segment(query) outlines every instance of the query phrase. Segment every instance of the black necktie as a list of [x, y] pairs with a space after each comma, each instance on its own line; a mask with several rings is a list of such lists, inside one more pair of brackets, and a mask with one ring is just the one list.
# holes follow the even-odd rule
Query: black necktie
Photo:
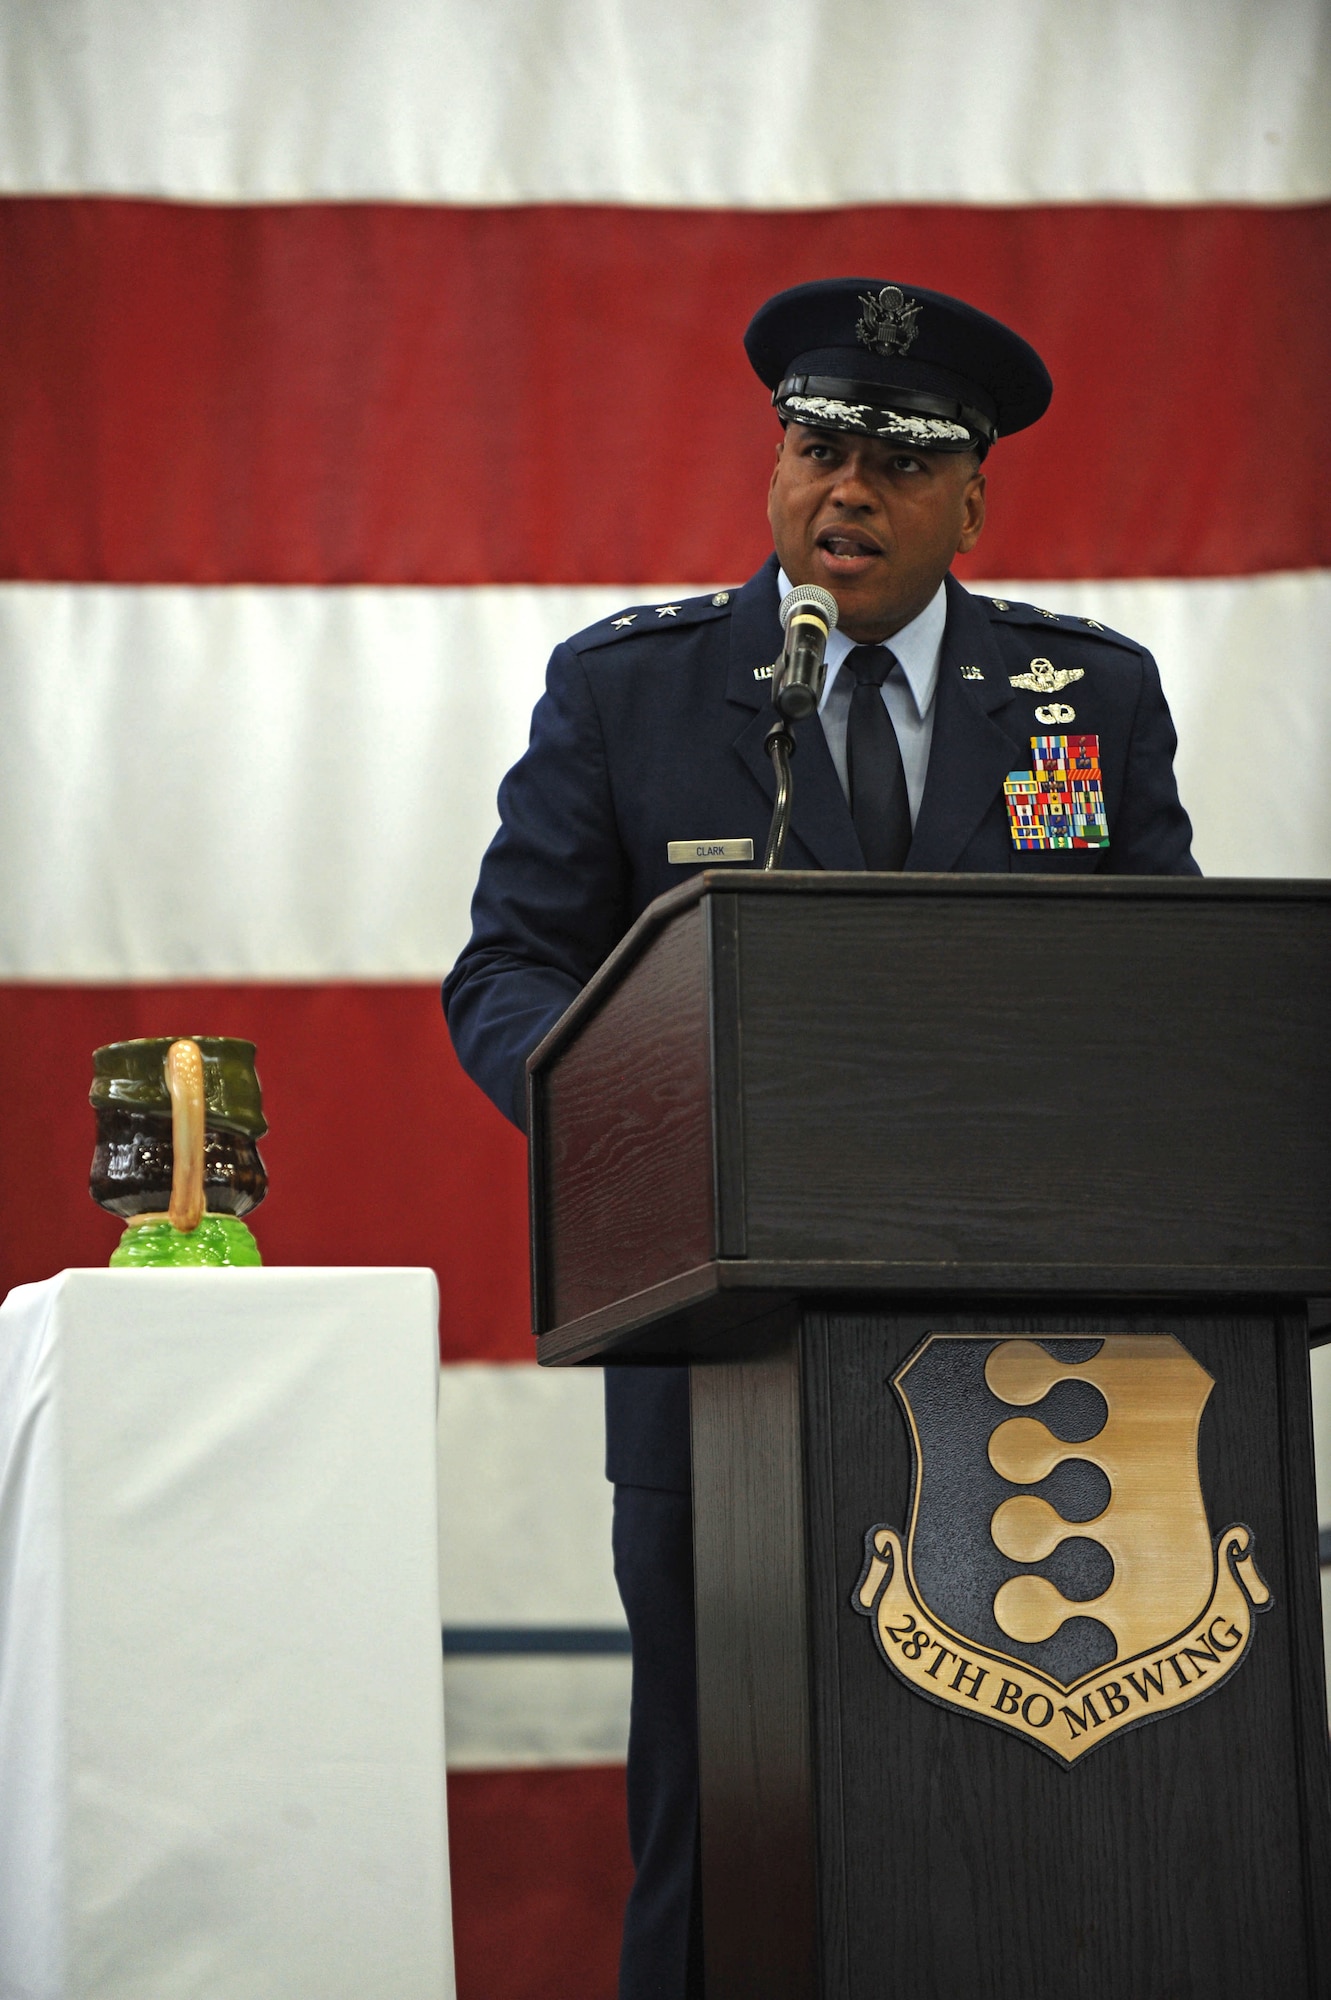
[[856, 681], [851, 696], [846, 744], [851, 813], [868, 870], [901, 870], [911, 843], [912, 831], [908, 792], [897, 735], [881, 694], [882, 685], [897, 663], [893, 654], [883, 646], [857, 646], [848, 654], [843, 667]]

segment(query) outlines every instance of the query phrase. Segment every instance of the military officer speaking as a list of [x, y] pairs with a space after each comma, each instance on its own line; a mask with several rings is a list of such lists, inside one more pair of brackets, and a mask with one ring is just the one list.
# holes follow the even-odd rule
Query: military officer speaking
[[[462, 1064], [507, 1116], [525, 1122], [525, 1059], [648, 903], [720, 848], [727, 863], [761, 865], [775, 786], [764, 743], [772, 718], [770, 668], [783, 649], [778, 604], [793, 585], [820, 585], [838, 604], [820, 709], [794, 725], [796, 786], [786, 866], [815, 868], [1196, 874], [1173, 773], [1176, 738], [1151, 654], [1093, 620], [970, 594], [948, 574], [953, 557], [975, 548], [985, 520], [984, 460], [992, 444], [1043, 415], [1053, 389], [1042, 360], [1016, 333], [960, 301], [916, 287], [860, 278], [803, 284], [765, 303], [744, 342], [781, 422], [767, 504], [775, 553], [744, 586], [691, 600], [629, 607], [556, 647], [526, 752], [499, 791], [501, 826], [482, 864], [469, 942], [443, 989], [450, 1031]], [[634, 1645], [628, 1778], [629, 1828], [636, 1875], [624, 1924], [620, 2000], [676, 2000], [702, 1993], [687, 1370], [607, 1370], [607, 1473], [615, 1484], [614, 1562]]]

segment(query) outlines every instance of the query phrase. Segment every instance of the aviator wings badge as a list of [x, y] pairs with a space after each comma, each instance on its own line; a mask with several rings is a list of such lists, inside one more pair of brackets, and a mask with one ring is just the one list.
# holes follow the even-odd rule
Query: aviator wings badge
[[913, 1482], [907, 1538], [887, 1524], [870, 1528], [852, 1607], [871, 1621], [878, 1649], [889, 1668], [918, 1693], [1024, 1737], [1067, 1767], [1116, 1733], [1160, 1718], [1214, 1691], [1246, 1657], [1255, 1614], [1272, 1601], [1253, 1559], [1251, 1531], [1237, 1522], [1212, 1539], [1200, 1483], [1197, 1437], [1213, 1380], [1175, 1336], [1164, 1334], [1039, 1339], [935, 1333], [924, 1340], [893, 1378], [913, 1442]]
[[1045, 695], [1057, 693], [1084, 677], [1084, 668], [1055, 668], [1047, 658], [1035, 658], [1030, 662], [1030, 671], [1009, 676], [1010, 685], [1016, 688]]
[[922, 308], [919, 302], [908, 300], [900, 287], [887, 284], [876, 294], [859, 295], [864, 311], [856, 325], [856, 336], [865, 347], [883, 357], [907, 353], [918, 332], [917, 321]]

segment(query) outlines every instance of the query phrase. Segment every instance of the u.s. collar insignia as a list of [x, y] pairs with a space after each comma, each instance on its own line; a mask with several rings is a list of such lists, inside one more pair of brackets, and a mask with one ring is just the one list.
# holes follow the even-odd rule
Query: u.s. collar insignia
[[881, 1658], [906, 1684], [929, 1699], [1016, 1733], [1067, 1767], [1121, 1730], [1152, 1722], [1215, 1691], [1246, 1658], [1256, 1613], [1273, 1601], [1253, 1558], [1251, 1529], [1235, 1522], [1212, 1539], [1197, 1464], [1200, 1420], [1215, 1381], [1173, 1334], [1016, 1338], [980, 1334], [928, 1335], [892, 1379], [912, 1437], [913, 1477], [907, 1537], [888, 1524], [870, 1528], [852, 1608], [871, 1620]]
[[856, 326], [856, 336], [865, 347], [883, 357], [907, 353], [918, 332], [917, 320], [922, 309], [920, 303], [908, 300], [900, 287], [888, 284], [875, 294], [859, 295], [864, 311]]
[[965, 679], [973, 681], [981, 681], [985, 678], [983, 672], [976, 664], [965, 664], [960, 667], [961, 676]]
[[1083, 678], [1084, 668], [1055, 668], [1047, 658], [1036, 658], [1031, 661], [1029, 672], [1009, 676], [1010, 686], [1044, 695], [1061, 692], [1067, 686]]

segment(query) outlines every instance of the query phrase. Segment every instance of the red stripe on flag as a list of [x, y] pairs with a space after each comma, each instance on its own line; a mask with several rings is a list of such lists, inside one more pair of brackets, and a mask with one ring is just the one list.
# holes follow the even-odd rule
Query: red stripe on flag
[[1050, 418], [993, 455], [990, 528], [967, 574], [1073, 577], [1236, 574], [1331, 563], [1331, 498], [1324, 472], [1331, 422], [1322, 388], [1331, 311], [1331, 207], [883, 207], [775, 214], [592, 207], [437, 208], [382, 204], [210, 207], [119, 200], [13, 198], [1, 204], [0, 574], [21, 578], [207, 582], [634, 582], [743, 577], [766, 552], [762, 500], [776, 426], [739, 346], [746, 318], [770, 291], [822, 274], [866, 270], [961, 294], [1017, 326], [1046, 354], [1058, 387]]
[[616, 1992], [620, 1929], [631, 1876], [626, 1830], [625, 1781], [622, 1766], [452, 1773], [448, 1781], [451, 1869], [458, 2000], [612, 2000]]
[[441, 1289], [441, 1350], [445, 1360], [532, 1360], [528, 1288], [525, 1142], [461, 1073], [448, 1040], [436, 988], [419, 986], [258, 984], [145, 987], [0, 986], [0, 1042], [9, 1054], [0, 1107], [0, 1296], [15, 1283], [41, 1279], [68, 1265], [106, 1264], [122, 1225], [91, 1202], [87, 1190], [95, 1121], [87, 1100], [93, 1047], [130, 1036], [187, 1033], [234, 1034], [254, 1040], [271, 1132], [260, 1148], [270, 1175], [270, 1196], [250, 1219], [266, 1261], [275, 1264], [398, 1264], [434, 1266]]

